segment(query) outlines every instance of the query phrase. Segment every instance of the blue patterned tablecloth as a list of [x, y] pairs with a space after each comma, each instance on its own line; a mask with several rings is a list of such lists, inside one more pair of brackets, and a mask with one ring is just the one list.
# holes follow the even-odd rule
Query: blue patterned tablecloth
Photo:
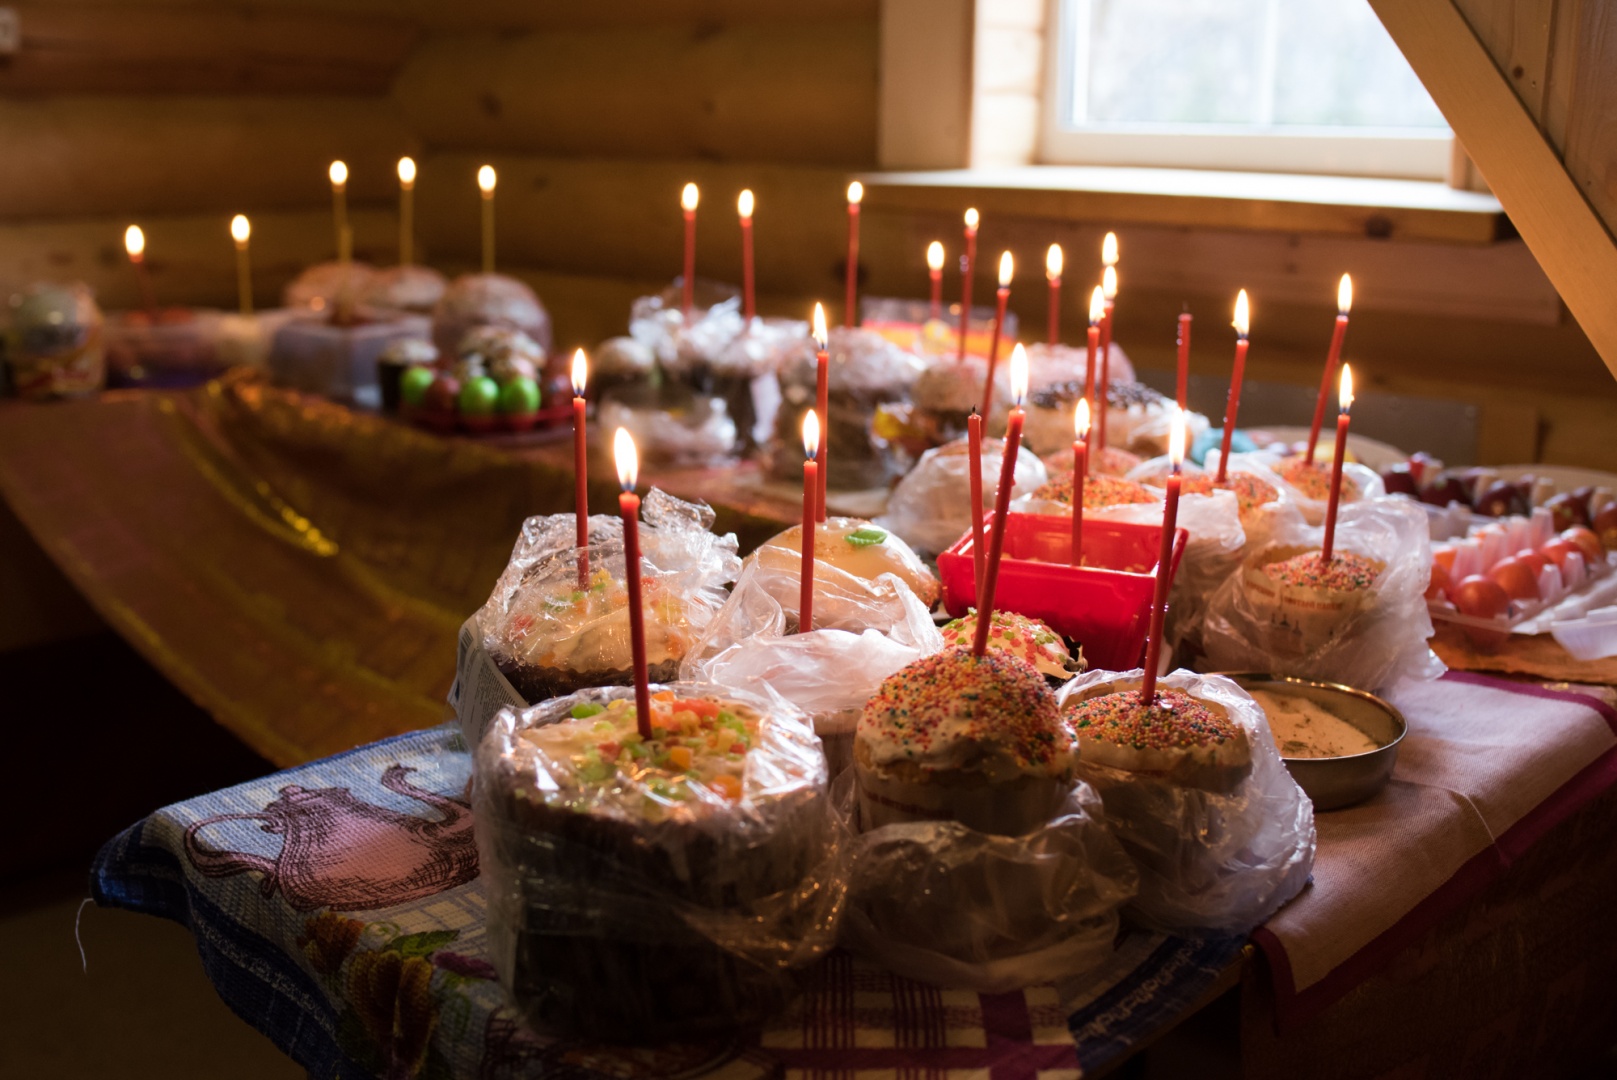
[[728, 1041], [648, 1050], [583, 1046], [532, 1034], [505, 1004], [485, 949], [484, 914], [467, 792], [472, 762], [456, 730], [448, 726], [406, 734], [165, 808], [110, 840], [92, 870], [96, 902], [174, 919], [192, 930], [206, 971], [226, 1003], [318, 1079], [566, 1078], [831, 1076], [903, 1066], [955, 1070], [998, 1080], [1060, 1080], [1101, 1069], [1185, 1014], [1238, 956], [1244, 937], [1187, 938], [1126, 934], [1107, 964], [1070, 983], [999, 995], [943, 990], [906, 981], [839, 951], [822, 964], [808, 993], [764, 1030]]

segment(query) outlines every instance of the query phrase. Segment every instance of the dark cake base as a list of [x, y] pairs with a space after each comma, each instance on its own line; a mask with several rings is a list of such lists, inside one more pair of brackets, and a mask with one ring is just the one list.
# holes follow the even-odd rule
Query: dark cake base
[[[497, 658], [497, 666], [516, 690], [530, 704], [596, 687], [633, 685], [633, 669], [581, 671], [567, 669], [534, 667], [516, 664], [504, 658]], [[671, 660], [648, 667], [649, 683], [675, 682], [678, 678], [679, 660]]]

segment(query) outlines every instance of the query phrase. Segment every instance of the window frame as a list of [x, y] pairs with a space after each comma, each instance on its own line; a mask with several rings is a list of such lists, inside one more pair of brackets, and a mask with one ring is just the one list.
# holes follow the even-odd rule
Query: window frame
[[1259, 132], [1245, 126], [1107, 125], [1103, 128], [1086, 128], [1068, 124], [1066, 103], [1071, 101], [1078, 68], [1074, 28], [1092, 0], [1047, 0], [1044, 69], [1038, 154], [1040, 164], [1152, 167], [1297, 173], [1445, 181], [1449, 175], [1455, 147], [1453, 133], [1407, 129], [1369, 129], [1362, 133], [1340, 129], [1300, 127], [1283, 132]]

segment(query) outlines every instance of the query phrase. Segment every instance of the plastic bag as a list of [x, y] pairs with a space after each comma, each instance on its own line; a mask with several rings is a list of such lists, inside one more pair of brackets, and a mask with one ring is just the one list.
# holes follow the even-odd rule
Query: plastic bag
[[[478, 615], [483, 647], [514, 689], [531, 703], [586, 687], [626, 684], [633, 679], [621, 523], [605, 517], [591, 517], [587, 588], [580, 589], [580, 552], [569, 533], [573, 515], [555, 515], [526, 522], [510, 562]], [[640, 536], [647, 655], [653, 678], [672, 680], [685, 653], [726, 601], [725, 585], [741, 571], [736, 536], [711, 533], [714, 515], [708, 506], [683, 502], [653, 487], [642, 503]]]
[[707, 357], [716, 353], [741, 331], [739, 291], [735, 287], [697, 278], [693, 290], [693, 304], [688, 318], [684, 310], [682, 289], [678, 281], [658, 294], [639, 298], [632, 303], [629, 327], [630, 336], [652, 349], [658, 361], [666, 370], [682, 374], [693, 365], [704, 363]]
[[[1281, 459], [1272, 450], [1250, 454], [1231, 454], [1231, 468], [1243, 467], [1243, 462], [1261, 463], [1279, 479], [1289, 497], [1310, 525], [1322, 525], [1328, 507], [1329, 485], [1332, 464], [1329, 458], [1320, 457], [1310, 469], [1302, 457]], [[1386, 494], [1384, 481], [1376, 471], [1356, 462], [1344, 462], [1341, 505], [1382, 497]]]
[[[625, 761], [633, 732], [632, 687], [592, 689], [521, 711], [503, 710], [477, 749], [474, 796], [491, 959], [516, 1010], [537, 1029], [608, 1042], [684, 1041], [759, 1023], [796, 993], [796, 973], [833, 947], [844, 902], [843, 832], [828, 806], [825, 765], [817, 741], [800, 714], [777, 698], [703, 684], [675, 684], [652, 692], [716, 700], [729, 709], [729, 724], [757, 723], [740, 766], [710, 759], [732, 784], [732, 795], [705, 771], [699, 750], [694, 779], [662, 768], [623, 768], [571, 752], [573, 741], [551, 742], [525, 734], [557, 723], [592, 724], [582, 738], [621, 738], [617, 761]], [[599, 708], [625, 698], [629, 708], [616, 714]], [[653, 761], [662, 746], [634, 742]], [[572, 718], [581, 705], [595, 714]]]
[[[1108, 388], [1107, 445], [1147, 457], [1166, 453], [1173, 400], [1140, 382], [1118, 380], [1115, 371], [1118, 358], [1114, 347], [1114, 374]], [[1038, 454], [1044, 455], [1070, 448], [1074, 435], [1074, 422], [1077, 403], [1085, 394], [1085, 382], [1082, 372], [1070, 379], [1035, 386], [1030, 392], [1025, 438]], [[1209, 426], [1209, 420], [1199, 413], [1186, 411], [1187, 436], [1192, 440]]]
[[782, 400], [777, 372], [788, 356], [798, 351], [810, 332], [808, 324], [799, 320], [754, 318], [709, 359], [709, 381], [706, 390], [724, 397], [737, 426], [744, 447], [762, 446], [773, 429]]
[[[934, 558], [971, 529], [969, 444], [963, 438], [927, 451], [913, 469], [896, 486], [889, 499], [886, 512], [876, 523], [895, 533], [924, 557]], [[984, 510], [992, 510], [1003, 461], [1004, 440], [984, 439], [982, 449], [981, 472]], [[1026, 494], [1046, 481], [1047, 475], [1042, 461], [1024, 449], [1017, 454], [1012, 497]]]
[[[1223, 793], [1178, 784], [1148, 773], [1129, 772], [1080, 759], [1078, 772], [1101, 796], [1102, 816], [1140, 871], [1139, 891], [1130, 908], [1131, 918], [1151, 928], [1173, 932], [1202, 928], [1245, 933], [1301, 891], [1312, 869], [1316, 837], [1312, 804], [1284, 767], [1261, 707], [1231, 680], [1179, 670], [1162, 677], [1157, 685], [1182, 690], [1222, 708], [1246, 731], [1251, 753], [1251, 772], [1231, 790]], [[1057, 693], [1064, 709], [1095, 694], [1106, 683], [1139, 691], [1142, 670], [1123, 673], [1093, 671], [1072, 680]]]
[[[843, 941], [852, 949], [903, 976], [946, 987], [996, 994], [1064, 978], [1090, 969], [1112, 954], [1119, 925], [1119, 910], [1136, 892], [1139, 872], [1101, 821], [1100, 801], [1086, 784], [1078, 783], [1057, 816], [1038, 829], [1019, 837], [985, 834], [951, 821], [889, 825], [853, 837], [848, 907], [843, 923]], [[852, 771], [833, 783], [833, 803], [854, 822], [859, 814]]]
[[644, 461], [685, 466], [704, 466], [722, 462], [732, 455], [736, 447], [737, 429], [723, 398], [693, 396], [684, 407], [645, 406], [639, 407], [618, 399], [601, 401], [598, 407], [598, 428], [608, 432], [622, 426], [632, 434]]
[[796, 627], [800, 597], [801, 554], [766, 545], [747, 561], [729, 599], [684, 659], [681, 678], [744, 688], [764, 684], [809, 715], [824, 745], [832, 777], [851, 765], [853, 736], [860, 711], [885, 678], [922, 656], [939, 651], [944, 642], [926, 607], [897, 575], [885, 574], [870, 582], [818, 561], [815, 568], [815, 630], [804, 633], [788, 633]]
[[523, 331], [536, 341], [547, 355], [553, 346], [552, 324], [548, 312], [532, 289], [519, 279], [499, 274], [467, 274], [456, 278], [445, 291], [433, 309], [433, 341], [444, 355], [452, 355], [468, 331], [480, 326], [500, 327]]
[[1424, 597], [1432, 562], [1426, 517], [1419, 505], [1397, 498], [1347, 504], [1339, 508], [1335, 550], [1365, 557], [1384, 565], [1368, 588], [1345, 593], [1275, 580], [1264, 567], [1310, 551], [1319, 553], [1323, 529], [1298, 524], [1274, 534], [1267, 545], [1250, 547], [1239, 572], [1227, 579], [1211, 599], [1203, 634], [1209, 666], [1229, 671], [1258, 671], [1339, 683], [1370, 691], [1387, 688], [1403, 679], [1433, 679], [1445, 670], [1426, 643], [1434, 633]]

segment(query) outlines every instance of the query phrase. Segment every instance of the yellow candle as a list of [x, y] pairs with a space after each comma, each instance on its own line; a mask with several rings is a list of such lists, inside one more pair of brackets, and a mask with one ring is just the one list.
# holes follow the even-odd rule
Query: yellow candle
[[240, 313], [245, 316], [250, 316], [253, 310], [252, 291], [249, 256], [250, 223], [246, 216], [238, 214], [233, 217], [230, 226], [231, 235], [235, 243]]
[[412, 158], [405, 156], [398, 161], [397, 170], [400, 186], [399, 241], [399, 261], [401, 265], [408, 266], [413, 262], [413, 191], [417, 174], [416, 165]]
[[348, 169], [343, 161], [337, 160], [330, 165], [328, 172], [333, 192], [334, 219], [336, 235], [338, 261], [345, 263], [352, 261], [352, 235], [347, 216], [345, 192], [348, 175]]
[[482, 264], [484, 274], [493, 274], [495, 266], [494, 203], [494, 192], [496, 184], [496, 173], [492, 166], [482, 165], [478, 171], [477, 177], [478, 185], [482, 195]]

